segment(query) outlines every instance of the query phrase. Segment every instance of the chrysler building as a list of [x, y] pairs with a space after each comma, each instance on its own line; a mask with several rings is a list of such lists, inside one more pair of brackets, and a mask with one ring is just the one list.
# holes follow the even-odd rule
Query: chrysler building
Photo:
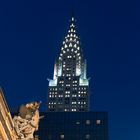
[[47, 104], [48, 112], [84, 112], [89, 110], [89, 81], [87, 78], [87, 68], [86, 59], [84, 58], [81, 46], [80, 40], [77, 34], [75, 23], [75, 19], [76, 18], [72, 17], [70, 22], [70, 26], [69, 27], [68, 32], [63, 41], [59, 55], [55, 62], [54, 69], [53, 79], [49, 79], [48, 101]]

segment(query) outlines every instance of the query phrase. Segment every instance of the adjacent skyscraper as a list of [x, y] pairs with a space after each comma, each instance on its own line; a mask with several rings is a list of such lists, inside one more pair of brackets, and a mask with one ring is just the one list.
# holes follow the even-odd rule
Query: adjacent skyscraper
[[56, 61], [55, 63], [54, 70], [54, 75], [52, 80], [49, 80], [49, 84], [48, 105], [48, 111], [51, 112], [65, 112], [63, 111], [72, 112], [81, 112], [88, 111], [89, 109], [89, 82], [87, 78], [87, 73], [86, 68], [87, 70], [86, 64], [86, 60], [84, 59], [82, 51], [79, 37], [77, 36], [74, 17], [72, 17], [70, 22], [70, 26], [67, 34], [62, 44], [61, 50], [59, 56]]

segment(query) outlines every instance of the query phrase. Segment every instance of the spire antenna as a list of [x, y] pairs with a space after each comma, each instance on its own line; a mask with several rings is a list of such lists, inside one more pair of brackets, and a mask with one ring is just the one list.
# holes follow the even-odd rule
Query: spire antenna
[[74, 0], [72, 0], [72, 6], [71, 17], [74, 17], [75, 16], [74, 11]]

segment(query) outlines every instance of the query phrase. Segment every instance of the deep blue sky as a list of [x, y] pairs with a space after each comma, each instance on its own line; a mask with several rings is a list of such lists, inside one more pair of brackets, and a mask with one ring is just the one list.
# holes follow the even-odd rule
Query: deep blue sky
[[[91, 97], [91, 109], [95, 111], [109, 111], [109, 130], [110, 140], [139, 140], [140, 138], [139, 132], [140, 132], [140, 69], [140, 3], [134, 0], [76, 0], [74, 3], [75, 16], [77, 20], [78, 32], [80, 36], [85, 57], [87, 58], [88, 68], [88, 76], [91, 77], [90, 85]], [[38, 101], [42, 100], [44, 107], [41, 108], [45, 110], [45, 105], [48, 86], [47, 78], [52, 78], [53, 74], [53, 69], [55, 58], [58, 54], [61, 46], [62, 41], [67, 32], [72, 9], [72, 1], [64, 0], [14, 0], [5, 0], [0, 2], [0, 85], [2, 86], [8, 104], [11, 109], [17, 108], [20, 104], [36, 100]]]

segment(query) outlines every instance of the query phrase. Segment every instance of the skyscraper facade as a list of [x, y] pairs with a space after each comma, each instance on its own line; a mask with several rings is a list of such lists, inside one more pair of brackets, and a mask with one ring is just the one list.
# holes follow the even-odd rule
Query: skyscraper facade
[[72, 17], [70, 23], [69, 29], [67, 34], [62, 44], [61, 50], [59, 55], [55, 62], [53, 79], [51, 81], [49, 78], [49, 84], [48, 105], [48, 111], [51, 112], [84, 112], [89, 110], [89, 82], [87, 78], [87, 65], [83, 55], [80, 41], [79, 37], [77, 35], [75, 23], [75, 19], [76, 18]]
[[45, 117], [40, 122], [39, 132], [38, 130], [37, 135], [39, 135], [39, 139], [42, 140], [108, 140], [108, 113], [106, 112], [49, 112], [45, 113], [41, 113], [41, 115]]

